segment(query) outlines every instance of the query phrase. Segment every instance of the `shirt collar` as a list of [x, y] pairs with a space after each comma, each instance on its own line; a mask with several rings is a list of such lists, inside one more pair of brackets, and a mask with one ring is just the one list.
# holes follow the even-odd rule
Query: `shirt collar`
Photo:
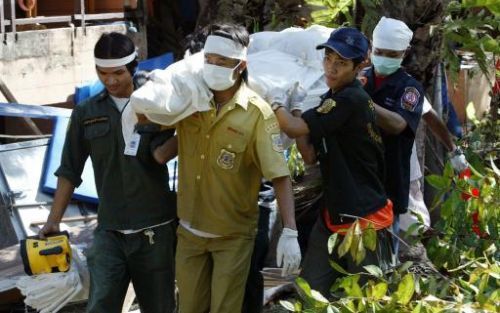
[[239, 105], [244, 109], [247, 110], [248, 104], [248, 89], [244, 81], [242, 81], [240, 87], [233, 98], [235, 103]]

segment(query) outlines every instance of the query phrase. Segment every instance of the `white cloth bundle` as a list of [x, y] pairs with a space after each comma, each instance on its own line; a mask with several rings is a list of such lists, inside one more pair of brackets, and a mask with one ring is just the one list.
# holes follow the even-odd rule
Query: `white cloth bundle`
[[173, 64], [164, 70], [156, 70], [151, 73], [147, 82], [133, 93], [131, 97], [130, 104], [135, 112], [144, 114], [150, 120], [156, 123], [166, 125], [172, 125], [195, 112], [210, 110], [209, 102], [213, 96], [203, 79], [202, 75], [202, 71], [204, 60], [203, 52], [199, 52]]
[[[328, 89], [324, 83], [322, 66], [323, 50], [316, 50], [316, 45], [326, 41], [332, 29], [320, 26], [312, 26], [306, 29], [289, 28], [280, 32], [264, 32], [251, 35], [251, 42], [248, 52], [249, 86], [264, 98], [268, 90], [278, 86], [284, 90], [290, 89], [298, 82], [310, 93], [304, 102], [316, 105], [319, 101], [318, 96]], [[151, 121], [165, 125], [172, 125], [195, 112], [210, 110], [209, 103], [213, 95], [203, 79], [202, 73], [204, 61], [203, 51], [192, 55], [188, 55], [182, 60], [175, 63], [163, 70], [156, 70], [151, 73], [147, 82], [132, 94], [130, 104], [135, 112], [144, 114]]]

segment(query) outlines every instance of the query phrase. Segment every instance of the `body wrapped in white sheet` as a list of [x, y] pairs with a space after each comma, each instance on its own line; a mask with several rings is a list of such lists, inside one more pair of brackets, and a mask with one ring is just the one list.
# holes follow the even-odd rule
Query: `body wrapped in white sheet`
[[[323, 49], [316, 51], [316, 46], [326, 41], [332, 29], [315, 25], [306, 29], [294, 28], [286, 29], [280, 32], [264, 32], [251, 35], [251, 41], [248, 51], [249, 86], [265, 99], [268, 91], [277, 87], [285, 91], [293, 87], [297, 82], [309, 92], [304, 102], [304, 108], [309, 108], [318, 104], [320, 95], [328, 90], [323, 77], [322, 61], [324, 54]], [[203, 79], [202, 71], [204, 60], [203, 51], [187, 57], [163, 70], [156, 70], [151, 73], [147, 82], [131, 95], [131, 105], [135, 112], [144, 114], [150, 121], [164, 125], [172, 125], [195, 112], [210, 110], [209, 104], [213, 95]]]
[[141, 87], [134, 92], [131, 97], [130, 103], [135, 112], [143, 114], [153, 122], [164, 125], [172, 125], [195, 112], [200, 111], [205, 111], [209, 109], [209, 102], [213, 95], [204, 82], [202, 75], [202, 70], [204, 59], [203, 53], [199, 52], [173, 64], [166, 69], [162, 70], [156, 70], [150, 73], [148, 81]]

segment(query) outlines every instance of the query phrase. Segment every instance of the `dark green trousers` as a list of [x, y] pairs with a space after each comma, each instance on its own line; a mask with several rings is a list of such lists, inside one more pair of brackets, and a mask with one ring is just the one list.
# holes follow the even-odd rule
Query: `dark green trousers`
[[[331, 259], [343, 267], [348, 273], [356, 273], [366, 271], [363, 267], [371, 264], [379, 266], [383, 271], [389, 268], [392, 264], [393, 258], [392, 237], [390, 233], [385, 229], [377, 231], [377, 246], [375, 252], [367, 249], [365, 258], [358, 266], [348, 252], [342, 259], [338, 257], [337, 251], [338, 243], [333, 253], [329, 256], [327, 244], [328, 240], [332, 233], [326, 226], [321, 215], [317, 220], [311, 232], [307, 250], [303, 264], [303, 268], [300, 276], [306, 280], [310, 285], [312, 289], [319, 291], [325, 297], [330, 298], [330, 289], [335, 282], [337, 278], [344, 276], [337, 271], [329, 264], [329, 260]], [[343, 240], [343, 236], [339, 236], [339, 240]]]
[[129, 283], [132, 282], [142, 313], [171, 313], [175, 311], [174, 255], [175, 235], [175, 226], [173, 222], [169, 224], [153, 228], [154, 234], [153, 239], [155, 243], [151, 244], [149, 238], [142, 232], [126, 235], [119, 232], [96, 229], [93, 242], [87, 253], [87, 261], [91, 280], [89, 300], [87, 306], [87, 313], [120, 313]]

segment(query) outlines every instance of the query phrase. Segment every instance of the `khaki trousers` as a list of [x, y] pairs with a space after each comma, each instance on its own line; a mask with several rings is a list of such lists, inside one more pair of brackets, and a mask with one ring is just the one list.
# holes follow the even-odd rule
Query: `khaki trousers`
[[179, 313], [230, 313], [241, 312], [242, 305], [246, 282], [248, 275], [255, 238], [251, 236], [228, 236], [216, 238], [207, 238], [196, 236], [181, 226], [177, 227], [178, 238], [176, 254], [176, 275], [179, 292]]

